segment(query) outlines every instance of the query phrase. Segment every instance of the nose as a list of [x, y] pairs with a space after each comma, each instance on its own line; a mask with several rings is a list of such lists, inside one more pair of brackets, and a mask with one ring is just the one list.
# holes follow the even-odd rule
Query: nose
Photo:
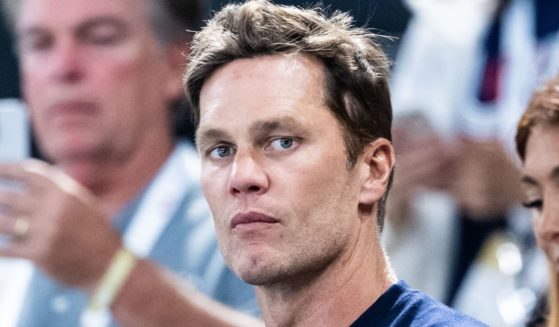
[[84, 66], [86, 59], [80, 53], [80, 47], [74, 39], [59, 39], [55, 45], [54, 50], [51, 54], [50, 62], [49, 64], [51, 68], [51, 78], [55, 81], [69, 84], [74, 83], [82, 79], [84, 75], [83, 64]]
[[233, 195], [250, 194], [263, 194], [268, 190], [269, 184], [269, 180], [264, 167], [249, 153], [243, 153], [238, 151], [235, 156], [231, 171], [230, 182], [230, 191]]

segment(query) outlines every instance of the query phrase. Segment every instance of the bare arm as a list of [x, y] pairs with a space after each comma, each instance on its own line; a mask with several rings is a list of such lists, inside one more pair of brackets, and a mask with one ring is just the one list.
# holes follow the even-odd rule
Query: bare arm
[[[104, 275], [111, 263], [114, 255], [122, 245], [121, 236], [113, 229], [104, 213], [99, 210], [97, 200], [86, 189], [54, 167], [38, 161], [31, 161], [24, 165], [0, 165], [0, 178], [21, 182], [24, 187], [17, 192], [0, 189], [0, 233], [13, 236], [7, 246], [0, 248], [0, 256], [24, 258], [29, 259], [50, 276], [65, 285], [85, 289], [90, 295], [95, 294]], [[261, 326], [259, 321], [247, 315], [233, 311], [194, 290], [187, 290], [179, 280], [168, 272], [147, 260], [138, 260], [112, 301], [111, 309], [116, 319], [124, 326]]]
[[140, 260], [116, 299], [111, 308], [116, 319], [124, 326], [209, 326], [263, 326], [262, 322], [248, 315], [233, 310], [217, 302], [194, 290], [187, 288], [174, 276], [146, 260]]

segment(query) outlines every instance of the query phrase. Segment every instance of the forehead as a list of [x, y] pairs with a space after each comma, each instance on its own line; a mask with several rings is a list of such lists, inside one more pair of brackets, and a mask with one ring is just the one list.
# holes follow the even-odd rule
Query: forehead
[[21, 0], [17, 12], [16, 28], [21, 31], [22, 29], [38, 27], [51, 28], [74, 27], [90, 19], [107, 16], [136, 24], [147, 21], [147, 0]]
[[247, 119], [281, 113], [304, 114], [311, 108], [317, 108], [329, 112], [324, 103], [324, 67], [318, 59], [298, 54], [282, 54], [235, 60], [217, 70], [203, 85], [200, 96], [200, 126], [213, 122], [219, 112], [218, 118], [223, 117], [235, 118], [242, 113], [248, 114]]
[[524, 169], [527, 175], [538, 177], [544, 179], [554, 168], [559, 166], [559, 126], [537, 125], [539, 126], [534, 127], [529, 137], [526, 148], [526, 154], [524, 164]]

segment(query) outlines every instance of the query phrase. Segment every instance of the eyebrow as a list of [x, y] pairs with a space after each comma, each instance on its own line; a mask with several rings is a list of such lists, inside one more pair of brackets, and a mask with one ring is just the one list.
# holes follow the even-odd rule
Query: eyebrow
[[527, 175], [523, 175], [521, 179], [521, 182], [524, 184], [531, 186], [538, 186], [539, 184], [535, 179]]
[[206, 144], [214, 142], [215, 140], [219, 140], [230, 139], [230, 135], [221, 129], [213, 128], [208, 129], [198, 129], [195, 135], [195, 143], [198, 150], [199, 151], [206, 147]]
[[286, 130], [294, 132], [303, 132], [303, 126], [296, 120], [292, 117], [288, 116], [281, 117], [269, 120], [259, 121], [254, 122], [249, 128], [249, 133], [257, 135], [263, 135], [271, 133], [280, 130]]
[[[293, 132], [303, 133], [303, 126], [291, 116], [287, 116], [267, 120], [257, 121], [251, 124], [248, 128], [249, 133], [257, 138], [280, 130], [285, 130]], [[196, 134], [196, 144], [199, 150], [204, 148], [207, 143], [211, 143], [216, 140], [227, 140], [232, 139], [231, 135], [224, 130], [219, 128], [211, 128], [207, 129], [201, 128]]]
[[[79, 23], [76, 27], [73, 28], [73, 33], [77, 32], [78, 36], [84, 33], [88, 30], [94, 28], [98, 26], [113, 26], [118, 29], [122, 31], [127, 31], [127, 24], [121, 20], [117, 18], [112, 16], [107, 15], [105, 16], [101, 16], [93, 17], [84, 21]], [[40, 24], [36, 25], [32, 25], [21, 29], [17, 32], [17, 39], [20, 40], [26, 37], [41, 33], [48, 32], [49, 28]]]
[[[533, 178], [527, 175], [523, 175], [521, 179], [521, 182], [528, 185], [535, 186], [539, 186], [539, 183]], [[554, 167], [551, 172], [549, 175], [550, 180], [559, 182], [559, 166]]]

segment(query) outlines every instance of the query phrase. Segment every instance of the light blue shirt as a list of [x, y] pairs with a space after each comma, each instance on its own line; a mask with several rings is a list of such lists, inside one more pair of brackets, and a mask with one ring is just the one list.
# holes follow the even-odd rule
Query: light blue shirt
[[[239, 279], [225, 266], [217, 245], [213, 223], [210, 212], [203, 197], [198, 178], [191, 174], [184, 174], [191, 177], [174, 213], [155, 242], [148, 256], [152, 261], [172, 271], [203, 293], [218, 301], [238, 310], [254, 315], [258, 315], [258, 308], [252, 287]], [[86, 293], [78, 289], [65, 287], [35, 269], [28, 292], [25, 298], [17, 327], [57, 326], [80, 326], [80, 317], [87, 304], [88, 298]], [[136, 214], [152, 183], [114, 219], [115, 228], [124, 233]], [[197, 155], [191, 144], [180, 142], [170, 160], [179, 156], [195, 159], [187, 164], [198, 166]], [[113, 321], [110, 326], [119, 326]], [[170, 165], [166, 164], [160, 173]]]

